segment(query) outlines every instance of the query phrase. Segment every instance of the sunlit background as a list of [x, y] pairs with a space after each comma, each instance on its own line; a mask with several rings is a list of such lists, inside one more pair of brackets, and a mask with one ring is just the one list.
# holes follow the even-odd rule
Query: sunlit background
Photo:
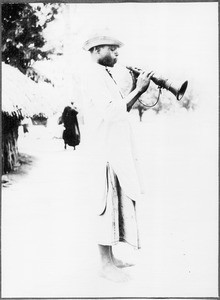
[[[15, 120], [15, 126], [4, 131], [7, 138], [5, 144], [6, 160], [15, 162], [12, 168], [4, 174], [2, 198], [1, 258], [2, 296], [12, 298], [79, 297], [177, 297], [218, 297], [218, 216], [218, 71], [218, 2], [140, 3], [74, 3], [62, 4], [62, 8], [53, 21], [49, 23], [44, 32], [47, 43], [45, 49], [53, 48], [64, 55], [53, 56], [51, 60], [36, 61], [32, 66], [42, 75], [50, 79], [53, 85], [41, 81], [34, 82], [17, 69], [5, 64], [2, 75], [3, 90], [2, 99], [6, 123]], [[92, 32], [101, 30], [107, 28], [126, 45], [120, 49], [119, 66], [131, 65], [158, 72], [171, 80], [189, 81], [188, 88], [182, 101], [188, 97], [196, 105], [185, 110], [170, 92], [162, 91], [161, 104], [172, 96], [170, 103], [175, 109], [156, 111], [146, 110], [141, 123], [136, 108], [129, 113], [131, 123], [134, 128], [146, 192], [144, 201], [140, 203], [138, 217], [142, 249], [136, 252], [124, 245], [115, 249], [121, 259], [134, 259], [138, 263], [127, 271], [133, 278], [129, 283], [120, 284], [101, 279], [98, 275], [98, 256], [91, 215], [93, 201], [90, 191], [94, 188], [88, 178], [88, 161], [83, 152], [83, 138], [84, 130], [81, 88], [81, 80], [90, 59], [89, 54], [82, 49], [82, 45]], [[80, 110], [78, 116], [81, 133], [81, 141], [75, 152], [70, 145], [65, 151], [62, 137], [64, 126], [58, 122], [64, 107], [73, 100]], [[43, 112], [46, 116], [41, 124], [36, 124], [32, 115]], [[20, 107], [29, 118], [20, 124], [18, 114]], [[42, 3], [33, 3], [34, 7], [41, 6], [42, 10], [46, 9]], [[23, 132], [24, 124], [29, 129]]]
[[205, 109], [212, 107], [217, 110], [216, 96], [218, 92], [218, 48], [217, 3], [205, 3], [124, 3], [116, 4], [112, 3], [96, 4], [66, 4], [62, 14], [47, 27], [46, 36], [48, 43], [53, 45], [61, 41], [64, 45], [64, 55], [56, 61], [36, 63], [36, 67], [40, 68], [53, 77], [62, 75], [66, 78], [62, 83], [66, 91], [73, 87], [69, 94], [76, 93], [78, 85], [74, 86], [74, 81], [67, 80], [72, 75], [76, 81], [80, 69], [84, 68], [89, 54], [82, 50], [82, 44], [92, 32], [98, 31], [108, 27], [125, 45], [120, 51], [120, 64], [138, 66], [159, 72], [170, 79], [189, 80], [189, 89], [200, 95], [200, 105], [204, 105]]

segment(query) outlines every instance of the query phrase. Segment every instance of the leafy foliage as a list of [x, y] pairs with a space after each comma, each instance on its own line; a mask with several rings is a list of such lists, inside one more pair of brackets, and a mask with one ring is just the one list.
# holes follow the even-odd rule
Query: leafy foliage
[[61, 6], [59, 3], [53, 4], [45, 4], [33, 5], [26, 3], [12, 4], [6, 3], [2, 5], [2, 60], [6, 63], [18, 68], [22, 72], [26, 74], [29, 67], [31, 67], [34, 62], [39, 60], [50, 59], [52, 54], [56, 54], [55, 49], [43, 50], [46, 43], [43, 32], [49, 22], [53, 21]]

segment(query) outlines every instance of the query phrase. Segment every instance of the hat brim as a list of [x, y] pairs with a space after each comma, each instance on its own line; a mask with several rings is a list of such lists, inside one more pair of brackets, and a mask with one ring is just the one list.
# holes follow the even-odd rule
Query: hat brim
[[115, 45], [119, 47], [122, 47], [124, 44], [120, 41], [112, 37], [106, 36], [97, 36], [99, 37], [94, 37], [86, 41], [83, 46], [83, 49], [87, 51], [96, 46], [103, 45]]

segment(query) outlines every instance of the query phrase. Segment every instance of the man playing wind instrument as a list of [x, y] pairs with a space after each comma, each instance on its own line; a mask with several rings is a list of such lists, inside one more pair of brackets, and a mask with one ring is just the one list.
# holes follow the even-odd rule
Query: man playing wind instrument
[[139, 201], [141, 193], [141, 187], [137, 170], [133, 139], [131, 127], [128, 118], [128, 113], [139, 97], [148, 89], [152, 73], [142, 72], [138, 78], [135, 89], [126, 96], [123, 96], [114, 78], [111, 73], [111, 70], [117, 62], [119, 48], [123, 46], [122, 42], [108, 35], [97, 34], [93, 36], [84, 43], [83, 49], [90, 52], [92, 60], [84, 75], [83, 94], [84, 92], [84, 114], [87, 137], [88, 148], [93, 157], [94, 167], [88, 170], [94, 173], [93, 178], [97, 186], [96, 195], [92, 197], [91, 201], [96, 206], [97, 220], [97, 241], [101, 258], [101, 275], [106, 278], [118, 282], [122, 282], [128, 280], [128, 275], [121, 269], [132, 265], [117, 259], [113, 254], [112, 247], [120, 242], [125, 242], [137, 249], [140, 248], [138, 230], [136, 216], [136, 202]]

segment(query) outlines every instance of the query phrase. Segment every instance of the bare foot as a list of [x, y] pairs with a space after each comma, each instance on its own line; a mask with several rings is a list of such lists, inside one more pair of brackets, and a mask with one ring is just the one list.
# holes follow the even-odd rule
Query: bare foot
[[124, 261], [114, 258], [112, 258], [113, 260], [114, 265], [119, 268], [122, 268], [134, 266], [134, 263], [122, 262]]
[[106, 279], [116, 282], [120, 283], [121, 282], [127, 282], [130, 278], [128, 274], [126, 274], [119, 269], [113, 264], [108, 264], [104, 266], [103, 266], [100, 272], [99, 271], [100, 276]]

